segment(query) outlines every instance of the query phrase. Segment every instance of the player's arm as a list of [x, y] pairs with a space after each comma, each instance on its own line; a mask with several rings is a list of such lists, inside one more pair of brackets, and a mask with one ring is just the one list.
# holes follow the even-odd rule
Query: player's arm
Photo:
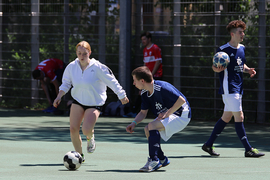
[[120, 84], [113, 74], [113, 73], [107, 66], [103, 65], [101, 67], [97, 72], [100, 79], [101, 80], [117, 95], [119, 100], [120, 100], [122, 104], [127, 104], [129, 101], [129, 99], [128, 99], [125, 91]]
[[56, 107], [60, 104], [61, 100], [61, 99], [70, 89], [72, 85], [71, 72], [71, 68], [73, 67], [69, 66], [65, 69], [65, 70], [63, 74], [63, 77], [61, 86], [58, 88], [60, 89], [58, 94], [56, 98], [53, 103], [53, 106]]
[[255, 68], [249, 68], [245, 63], [244, 66], [243, 72], [245, 73], [249, 73], [251, 78], [255, 76], [256, 74]]
[[64, 94], [66, 93], [62, 90], [60, 90], [56, 98], [53, 103], [53, 106], [57, 108], [61, 101], [62, 96], [66, 95]]
[[157, 60], [159, 61], [156, 61], [155, 65], [152, 71], [152, 72], [153, 77], [155, 73], [156, 75], [156, 71], [157, 72], [159, 67], [161, 63], [161, 60]]
[[50, 97], [48, 88], [45, 82], [43, 81], [45, 80], [40, 80], [41, 84], [41, 86], [43, 90], [45, 93], [47, 99], [50, 105], [52, 105], [52, 101]]
[[135, 121], [130, 122], [132, 123], [130, 124], [126, 127], [126, 131], [130, 133], [131, 133], [135, 132], [133, 130], [137, 124], [139, 124], [142, 120], [146, 118], [148, 111], [149, 110], [141, 110], [137, 115], [134, 120]]
[[167, 111], [163, 113], [160, 113], [157, 119], [155, 120], [161, 120], [167, 118], [180, 108], [186, 101], [185, 100], [182, 96], [179, 96], [179, 97], [172, 107]]
[[57, 95], [59, 91], [59, 85], [60, 87], [58, 80], [56, 78], [50, 83], [54, 84], [55, 89], [56, 93]]

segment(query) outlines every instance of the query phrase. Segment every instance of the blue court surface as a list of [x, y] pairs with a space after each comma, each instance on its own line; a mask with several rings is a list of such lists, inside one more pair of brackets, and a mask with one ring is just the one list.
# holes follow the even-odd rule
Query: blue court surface
[[148, 146], [146, 138], [144, 136], [143, 127], [152, 119], [146, 119], [136, 127], [134, 133], [130, 134], [125, 131], [126, 126], [134, 119], [128, 118], [99, 117], [95, 130], [96, 143], [97, 147], [93, 154], [86, 154], [86, 141], [83, 135], [83, 150], [85, 151], [86, 161], [77, 171], [70, 171], [65, 168], [63, 164], [63, 157], [65, 153], [74, 149], [70, 140], [69, 129], [69, 117], [65, 116], [56, 116], [35, 111], [25, 110], [0, 109], [0, 179], [7, 180], [41, 180], [45, 179], [62, 180], [86, 179], [103, 180], [142, 180], [146, 179], [155, 180], [202, 180], [207, 179], [228, 180], [263, 180], [270, 179], [270, 125], [245, 124], [246, 131], [250, 144], [266, 154], [263, 158], [244, 158], [244, 149], [235, 132], [234, 123], [230, 123], [225, 129], [215, 143], [215, 151], [221, 154], [218, 158], [211, 157], [201, 150], [201, 147], [208, 138], [216, 122], [207, 122], [192, 120], [190, 123], [183, 131], [176, 134], [167, 142], [162, 142], [162, 148], [171, 162], [171, 164], [154, 172], [148, 173], [139, 172], [138, 169], [145, 165], [148, 155]]

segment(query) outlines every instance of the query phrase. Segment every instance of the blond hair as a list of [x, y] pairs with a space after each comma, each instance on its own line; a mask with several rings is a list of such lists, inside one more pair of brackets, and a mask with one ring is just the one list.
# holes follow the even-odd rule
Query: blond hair
[[77, 48], [80, 46], [83, 47], [89, 51], [90, 53], [91, 51], [91, 47], [89, 43], [85, 41], [83, 41], [79, 42], [76, 46], [76, 50], [77, 52]]

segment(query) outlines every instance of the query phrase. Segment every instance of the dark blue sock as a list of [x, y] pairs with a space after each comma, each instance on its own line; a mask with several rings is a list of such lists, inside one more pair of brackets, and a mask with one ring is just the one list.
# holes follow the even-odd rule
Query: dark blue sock
[[205, 144], [207, 145], [205, 146], [209, 146], [212, 147], [214, 142], [216, 139], [221, 133], [227, 124], [226, 122], [225, 122], [220, 118], [216, 124], [213, 130], [211, 135], [208, 140]]
[[160, 160], [164, 160], [165, 158], [164, 154], [161, 148], [161, 146], [158, 151], [158, 157]]
[[248, 151], [252, 148], [248, 141], [245, 131], [245, 129], [243, 123], [244, 122], [235, 122], [235, 128], [236, 132], [244, 147], [246, 151]]
[[148, 139], [149, 151], [149, 155], [152, 160], [158, 160], [157, 155], [158, 157], [158, 152], [160, 148], [160, 135], [158, 130], [151, 130], [149, 131], [149, 135], [150, 135]]

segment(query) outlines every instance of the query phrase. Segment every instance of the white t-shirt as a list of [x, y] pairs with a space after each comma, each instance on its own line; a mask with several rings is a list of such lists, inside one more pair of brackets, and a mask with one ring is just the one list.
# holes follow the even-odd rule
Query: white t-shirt
[[63, 75], [62, 84], [59, 88], [59, 90], [63, 90], [66, 94], [72, 86], [71, 92], [71, 96], [77, 101], [83, 105], [90, 106], [100, 106], [104, 105], [107, 98], [106, 89], [107, 91], [107, 86], [117, 95], [119, 100], [126, 97], [126, 93], [115, 77], [110, 69], [105, 65], [94, 59], [94, 58], [90, 59], [90, 63], [84, 71], [81, 69], [78, 58], [77, 58], [67, 66], [65, 70]]

